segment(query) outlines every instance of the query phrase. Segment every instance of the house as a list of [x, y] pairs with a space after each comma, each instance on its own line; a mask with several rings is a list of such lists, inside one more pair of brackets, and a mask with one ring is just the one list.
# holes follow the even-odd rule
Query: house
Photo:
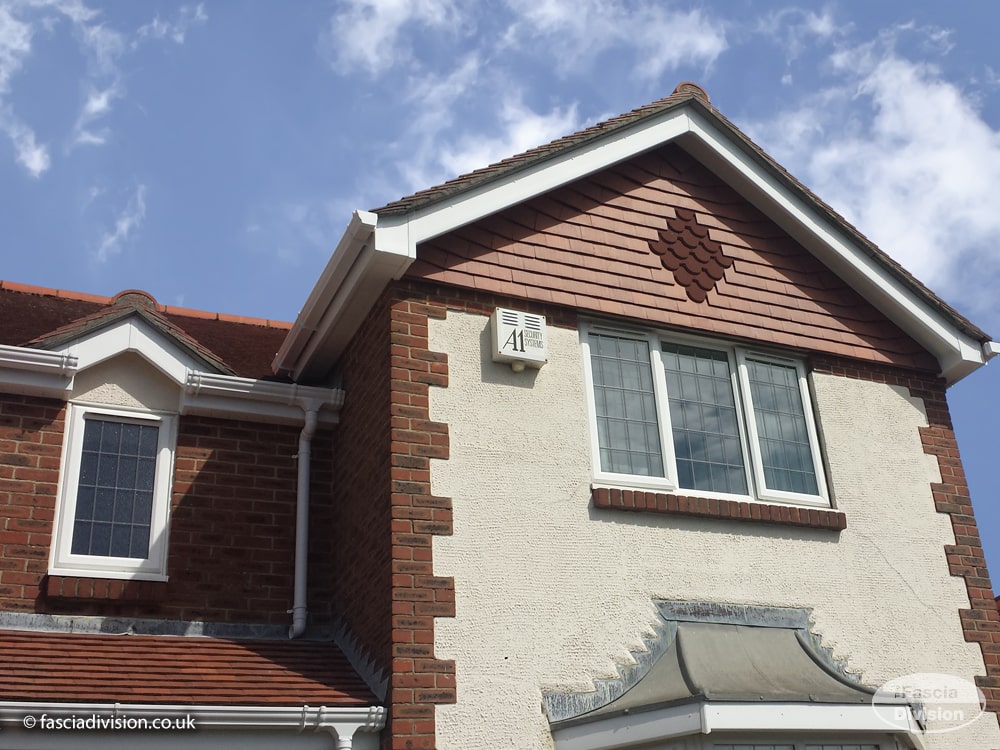
[[370, 212], [356, 212], [276, 357], [276, 371], [302, 383], [336, 382], [346, 393], [338, 431], [364, 437], [338, 444], [337, 523], [357, 531], [346, 552], [358, 556], [390, 532], [392, 543], [341, 578], [346, 593], [391, 576], [391, 596], [344, 614], [364, 653], [389, 677], [388, 726], [393, 748], [825, 748], [998, 748], [996, 610], [945, 400], [946, 388], [997, 354], [990, 338], [927, 289], [773, 161], [714, 108], [702, 88], [684, 83], [666, 99]]
[[0, 644], [0, 747], [132, 747], [136, 734], [95, 730], [127, 729], [164, 721], [177, 730], [144, 735], [143, 743], [175, 748], [180, 732], [186, 747], [274, 747], [377, 747], [385, 710], [336, 642], [343, 639], [332, 604], [333, 552], [330, 547], [332, 429], [344, 394], [337, 389], [300, 386], [273, 375], [269, 365], [289, 326], [165, 307], [143, 292], [129, 290], [109, 299], [4, 283], [0, 287]]
[[[719, 113], [699, 86], [684, 84], [664, 100], [376, 210], [355, 213], [293, 325], [174, 310], [137, 291], [104, 298], [0, 285], [0, 534], [0, 658], [10, 682], [0, 688], [0, 747], [126, 743], [128, 733], [47, 732], [18, 728], [24, 715], [198, 719], [184, 743], [441, 750], [474, 748], [740, 750], [1000, 748], [996, 632], [1000, 623], [945, 402], [945, 389], [998, 353], [989, 337], [929, 291], [789, 175]], [[126, 494], [130, 520], [96, 515], [88, 500], [106, 485], [91, 479], [109, 455], [147, 479], [113, 488]], [[175, 745], [178, 735], [164, 731], [142, 740]], [[118, 449], [104, 448], [105, 429], [118, 435]]]

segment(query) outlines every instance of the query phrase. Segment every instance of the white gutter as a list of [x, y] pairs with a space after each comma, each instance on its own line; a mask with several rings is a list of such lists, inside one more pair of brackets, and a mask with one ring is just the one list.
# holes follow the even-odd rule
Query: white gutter
[[305, 406], [305, 421], [299, 438], [297, 492], [294, 579], [294, 586], [292, 616], [292, 625], [289, 631], [289, 638], [293, 639], [300, 636], [305, 631], [307, 620], [307, 566], [308, 548], [311, 452], [311, 441], [316, 429], [318, 418], [319, 404], [311, 403]]
[[301, 424], [302, 414], [309, 404], [315, 404], [317, 409], [323, 409], [322, 414], [324, 421], [336, 421], [336, 415], [343, 402], [344, 394], [342, 390], [258, 380], [188, 370], [180, 407], [180, 414], [197, 413], [226, 417], [254, 417], [291, 424]]
[[67, 353], [49, 351], [17, 346], [0, 345], [0, 368], [12, 368], [44, 373], [52, 373], [69, 377], [75, 373], [78, 363], [77, 357]]
[[296, 707], [180, 705], [176, 704], [70, 703], [22, 702], [2, 702], [0, 706], [0, 726], [23, 727], [25, 716], [57, 718], [79, 717], [94, 714], [104, 717], [119, 717], [131, 719], [169, 719], [183, 721], [192, 718], [197, 729], [285, 729], [299, 732], [311, 730], [328, 732], [335, 738], [337, 750], [351, 750], [356, 732], [377, 732], [385, 726], [386, 710], [383, 706], [353, 707], [300, 706]]

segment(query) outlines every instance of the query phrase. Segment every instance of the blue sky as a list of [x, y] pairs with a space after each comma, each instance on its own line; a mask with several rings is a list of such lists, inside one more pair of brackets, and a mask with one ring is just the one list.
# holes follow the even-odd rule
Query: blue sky
[[[1000, 337], [1000, 64], [995, 40], [1000, 4], [916, 0], [906, 3], [610, 0], [373, 0], [181, 3], [120, 0], [0, 0], [0, 279], [109, 295], [138, 286], [164, 303], [262, 317], [294, 319], [354, 208], [370, 208], [664, 96], [684, 79], [703, 84], [717, 107], [799, 178], [935, 291], [994, 336]], [[1000, 577], [1000, 511], [992, 472], [997, 456], [999, 361], [958, 384], [949, 395], [990, 566]]]

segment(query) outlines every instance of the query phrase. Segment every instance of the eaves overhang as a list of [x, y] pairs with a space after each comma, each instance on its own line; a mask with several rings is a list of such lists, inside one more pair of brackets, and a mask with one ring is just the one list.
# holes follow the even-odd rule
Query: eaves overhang
[[951, 385], [992, 359], [999, 347], [990, 338], [941, 301], [767, 156], [699, 95], [669, 97], [662, 106], [610, 128], [596, 126], [591, 136], [567, 140], [566, 144], [484, 176], [474, 174], [454, 187], [410, 203], [400, 201], [374, 213], [356, 212], [276, 358], [275, 372], [290, 374], [294, 380], [323, 378], [333, 367], [360, 324], [389, 281], [400, 278], [415, 258], [420, 244], [670, 142], [676, 142], [792, 236], [937, 359], [941, 375]]
[[127, 316], [74, 339], [65, 341], [60, 349], [51, 351], [32, 347], [0, 345], [0, 388], [5, 392], [64, 400], [72, 397], [76, 374], [126, 353], [137, 354], [178, 387], [178, 414], [194, 414], [286, 424], [301, 424], [304, 411], [316, 409], [323, 424], [335, 424], [344, 397], [343, 390], [253, 379], [205, 370], [203, 361], [177, 345], [176, 341], [140, 316]]

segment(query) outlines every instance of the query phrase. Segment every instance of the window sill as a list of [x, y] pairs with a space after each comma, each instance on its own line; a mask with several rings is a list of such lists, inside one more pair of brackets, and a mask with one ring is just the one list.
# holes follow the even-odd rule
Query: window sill
[[835, 510], [772, 504], [750, 501], [739, 501], [711, 498], [681, 496], [660, 492], [594, 487], [591, 492], [595, 508], [639, 512], [650, 512], [691, 517], [712, 518], [745, 522], [812, 528], [839, 532], [847, 527], [845, 514]]
[[131, 602], [155, 602], [165, 600], [167, 584], [165, 581], [129, 580], [67, 576], [49, 574], [46, 579], [44, 590], [47, 599]]

